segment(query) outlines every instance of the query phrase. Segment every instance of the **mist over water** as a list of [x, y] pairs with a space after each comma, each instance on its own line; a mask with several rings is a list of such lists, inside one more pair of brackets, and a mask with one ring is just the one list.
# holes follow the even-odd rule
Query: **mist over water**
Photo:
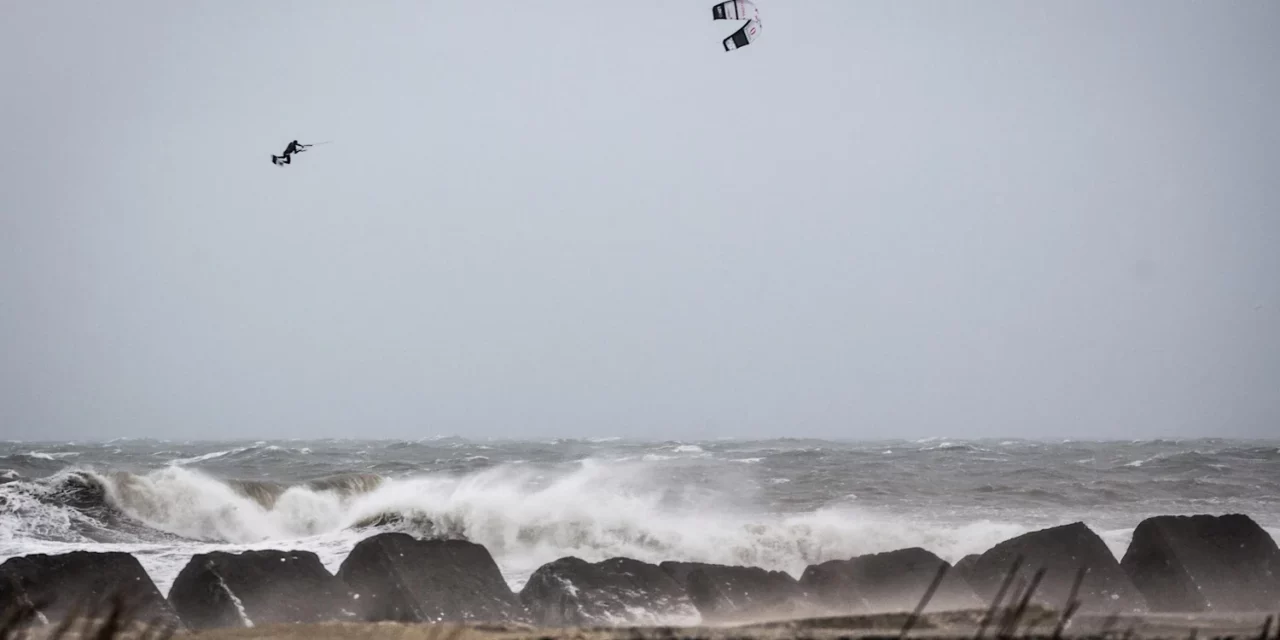
[[952, 562], [1026, 531], [1081, 520], [1100, 533], [1119, 557], [1138, 521], [1153, 514], [1248, 513], [1276, 536], [1280, 531], [1280, 442], [1208, 440], [1124, 442], [955, 441], [939, 439], [861, 443], [793, 439], [642, 442], [614, 439], [525, 442], [439, 438], [419, 441], [359, 441], [183, 442], [125, 440], [102, 443], [3, 443], [0, 451], [0, 557], [81, 549], [132, 551], [164, 591], [192, 554], [215, 549], [277, 548], [314, 550], [333, 571], [357, 541], [380, 531], [400, 530], [423, 536], [465, 538], [487, 546], [515, 589], [542, 563], [571, 555], [594, 561], [621, 555], [648, 561], [685, 560], [754, 565], [799, 574], [808, 563], [921, 545]]

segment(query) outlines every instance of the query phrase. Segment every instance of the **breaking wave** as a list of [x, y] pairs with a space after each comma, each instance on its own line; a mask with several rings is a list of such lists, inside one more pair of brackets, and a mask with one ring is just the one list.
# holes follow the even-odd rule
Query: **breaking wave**
[[[467, 539], [487, 546], [515, 589], [539, 566], [568, 555], [594, 562], [619, 555], [652, 562], [679, 560], [753, 565], [799, 575], [808, 564], [913, 546], [926, 548], [953, 562], [1024, 532], [1080, 519], [1096, 530], [1119, 557], [1144, 509], [1163, 513], [1242, 511], [1274, 530], [1280, 485], [1274, 480], [1280, 458], [1275, 446], [1223, 447], [1156, 445], [1039, 444], [1014, 441], [973, 444], [945, 440], [852, 446], [805, 441], [643, 444], [615, 440], [528, 445], [474, 445], [454, 438], [422, 442], [310, 444], [306, 447], [116, 443], [134, 455], [114, 470], [91, 453], [52, 460], [28, 456], [29, 446], [0, 457], [0, 557], [75, 549], [113, 549], [133, 552], [163, 590], [192, 554], [215, 549], [277, 548], [315, 551], [332, 571], [356, 542], [379, 531], [398, 530], [425, 537]], [[106, 468], [72, 466], [90, 461]]]
[[353, 542], [379, 530], [402, 530], [426, 537], [467, 539], [487, 546], [516, 586], [542, 564], [571, 554], [592, 561], [621, 556], [654, 562], [675, 559], [754, 565], [799, 574], [807, 564], [907, 546], [923, 546], [953, 560], [1028, 530], [1018, 525], [978, 522], [952, 529], [929, 529], [840, 507], [786, 516], [733, 511], [718, 507], [717, 496], [663, 485], [644, 467], [584, 460], [576, 470], [552, 476], [519, 466], [502, 466], [462, 476], [434, 475], [395, 480], [368, 475], [349, 475], [285, 487], [262, 482], [222, 481], [183, 466], [171, 466], [144, 474], [70, 471], [39, 481], [22, 481], [1, 486], [0, 530], [60, 541], [145, 542], [157, 540], [144, 531], [193, 542], [267, 546], [278, 543], [304, 544], [314, 536], [336, 536]]

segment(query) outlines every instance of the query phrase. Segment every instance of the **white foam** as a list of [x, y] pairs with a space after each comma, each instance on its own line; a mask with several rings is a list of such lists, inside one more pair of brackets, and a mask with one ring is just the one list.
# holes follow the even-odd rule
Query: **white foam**
[[298, 538], [335, 530], [342, 527], [345, 500], [335, 491], [316, 491], [300, 486], [292, 487], [283, 492], [269, 509], [224, 483], [186, 467], [172, 466], [143, 475], [117, 474], [104, 478], [108, 499], [125, 514], [155, 529], [195, 540], [242, 543]]
[[3, 498], [5, 508], [0, 511], [0, 553], [12, 547], [20, 549], [26, 540], [33, 538], [42, 539], [81, 539], [73, 534], [75, 521], [84, 516], [74, 509], [49, 505], [39, 498], [51, 494], [44, 486], [25, 482], [14, 482], [0, 486], [0, 494]]
[[52, 461], [73, 457], [81, 455], [81, 452], [70, 452], [52, 453], [33, 451], [24, 455], [33, 458]]
[[[278, 549], [315, 551], [329, 570], [335, 572], [355, 543], [378, 530], [352, 528], [358, 522], [388, 513], [427, 519], [439, 530], [483, 544], [494, 556], [510, 585], [517, 590], [540, 565], [570, 555], [594, 562], [621, 555], [650, 562], [677, 560], [750, 565], [785, 571], [797, 577], [808, 564], [919, 545], [954, 563], [969, 553], [981, 553], [1003, 540], [1046, 526], [1032, 519], [1025, 522], [982, 520], [958, 524], [952, 515], [925, 513], [905, 514], [861, 508], [849, 501], [804, 513], [769, 513], [748, 492], [755, 483], [727, 477], [719, 489], [673, 482], [668, 466], [635, 461], [585, 459], [567, 470], [552, 472], [534, 465], [504, 464], [462, 475], [441, 473], [386, 481], [368, 493], [354, 494], [296, 486], [285, 491], [267, 508], [216, 479], [189, 467], [171, 466], [142, 475], [116, 474], [101, 477], [110, 502], [124, 514], [153, 528], [190, 539], [171, 543], [105, 544], [92, 542], [71, 533], [87, 516], [71, 508], [54, 506], [27, 483], [23, 492], [0, 484], [9, 506], [0, 511], [0, 561], [11, 555], [105, 549], [132, 552], [164, 591], [193, 554], [216, 550]], [[1095, 529], [1119, 558], [1132, 535], [1132, 528]], [[732, 465], [734, 473], [748, 478], [756, 466]], [[767, 482], [786, 483], [786, 477], [774, 477]], [[1280, 530], [1268, 529], [1278, 539]]]
[[1132, 539], [1134, 531], [1131, 527], [1122, 529], [1094, 530], [1104, 542], [1113, 555], [1118, 561], [1123, 558]]
[[182, 466], [220, 458], [241, 453], [249, 450], [249, 447], [219, 451], [192, 457], [172, 460], [169, 464]]
[[[520, 587], [538, 566], [570, 554], [593, 562], [621, 555], [651, 562], [681, 560], [753, 565], [799, 575], [807, 564], [918, 545], [953, 561], [1028, 530], [1018, 525], [982, 522], [954, 528], [843, 507], [790, 515], [759, 513], [727, 507], [723, 495], [696, 488], [672, 486], [661, 470], [642, 463], [600, 462], [588, 459], [572, 470], [555, 475], [523, 465], [504, 465], [465, 475], [432, 475], [386, 482], [371, 492], [351, 496], [299, 486], [288, 489], [268, 508], [213, 478], [187, 467], [168, 467], [143, 475], [115, 474], [103, 478], [109, 500], [125, 514], [151, 527], [193, 540], [174, 544], [103, 545], [70, 540], [64, 546], [135, 551], [158, 585], [165, 589], [192, 554], [217, 549], [298, 549], [315, 551], [333, 572], [358, 540], [377, 531], [352, 529], [357, 522], [389, 512], [429, 519], [438, 531], [463, 536], [490, 549], [514, 589]], [[46, 529], [69, 529], [75, 510], [65, 509], [52, 513], [63, 521], [46, 523]], [[20, 553], [32, 553], [30, 538], [26, 540]], [[0, 530], [15, 531], [7, 522]]]
[[254, 622], [250, 619], [244, 606], [241, 600], [227, 585], [223, 578], [219, 575], [215, 574], [217, 579], [217, 585], [221, 591], [225, 594], [232, 603], [242, 623], [246, 627], [251, 628], [255, 626]]

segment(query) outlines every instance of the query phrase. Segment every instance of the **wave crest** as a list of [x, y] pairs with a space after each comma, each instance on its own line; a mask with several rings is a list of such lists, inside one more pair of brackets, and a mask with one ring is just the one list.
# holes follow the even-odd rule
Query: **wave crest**
[[45, 508], [47, 529], [25, 533], [48, 539], [75, 540], [75, 536], [58, 533], [86, 526], [124, 530], [119, 521], [139, 523], [152, 531], [204, 544], [289, 546], [323, 538], [325, 544], [347, 545], [376, 531], [397, 530], [428, 538], [466, 539], [487, 546], [515, 587], [542, 564], [571, 554], [592, 562], [620, 555], [650, 562], [680, 560], [752, 565], [798, 574], [809, 564], [909, 546], [922, 546], [952, 560], [1028, 530], [1022, 526], [985, 522], [949, 528], [923, 526], [908, 520], [886, 518], [848, 508], [829, 508], [787, 515], [730, 506], [729, 492], [741, 492], [741, 483], [725, 477], [720, 488], [676, 480], [652, 465], [587, 460], [568, 470], [554, 472], [525, 465], [505, 465], [463, 475], [439, 474], [392, 480], [373, 475], [343, 475], [288, 487], [266, 482], [222, 481], [185, 466], [171, 466], [144, 474], [77, 471], [48, 479], [41, 492], [29, 492], [25, 510]]

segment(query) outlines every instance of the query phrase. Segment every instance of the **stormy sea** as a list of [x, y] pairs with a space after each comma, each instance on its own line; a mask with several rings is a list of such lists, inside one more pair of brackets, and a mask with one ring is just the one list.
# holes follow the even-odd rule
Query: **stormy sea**
[[25, 554], [115, 550], [134, 554], [164, 593], [193, 554], [212, 550], [291, 549], [314, 551], [333, 572], [359, 539], [394, 529], [425, 537], [462, 538], [482, 544], [492, 553], [513, 589], [519, 589], [538, 566], [568, 555], [592, 561], [622, 556], [653, 562], [679, 560], [760, 566], [797, 575], [809, 564], [913, 546], [923, 547], [952, 562], [1027, 531], [1081, 520], [1099, 533], [1119, 558], [1140, 520], [1155, 515], [1245, 513], [1280, 539], [1280, 442], [1221, 440], [1107, 442], [931, 439], [915, 441], [843, 442], [801, 439], [659, 442], [618, 439], [523, 441], [441, 437], [413, 441], [303, 440], [243, 442], [184, 442], [153, 440], [51, 443], [11, 442], [0, 444], [0, 561]]

